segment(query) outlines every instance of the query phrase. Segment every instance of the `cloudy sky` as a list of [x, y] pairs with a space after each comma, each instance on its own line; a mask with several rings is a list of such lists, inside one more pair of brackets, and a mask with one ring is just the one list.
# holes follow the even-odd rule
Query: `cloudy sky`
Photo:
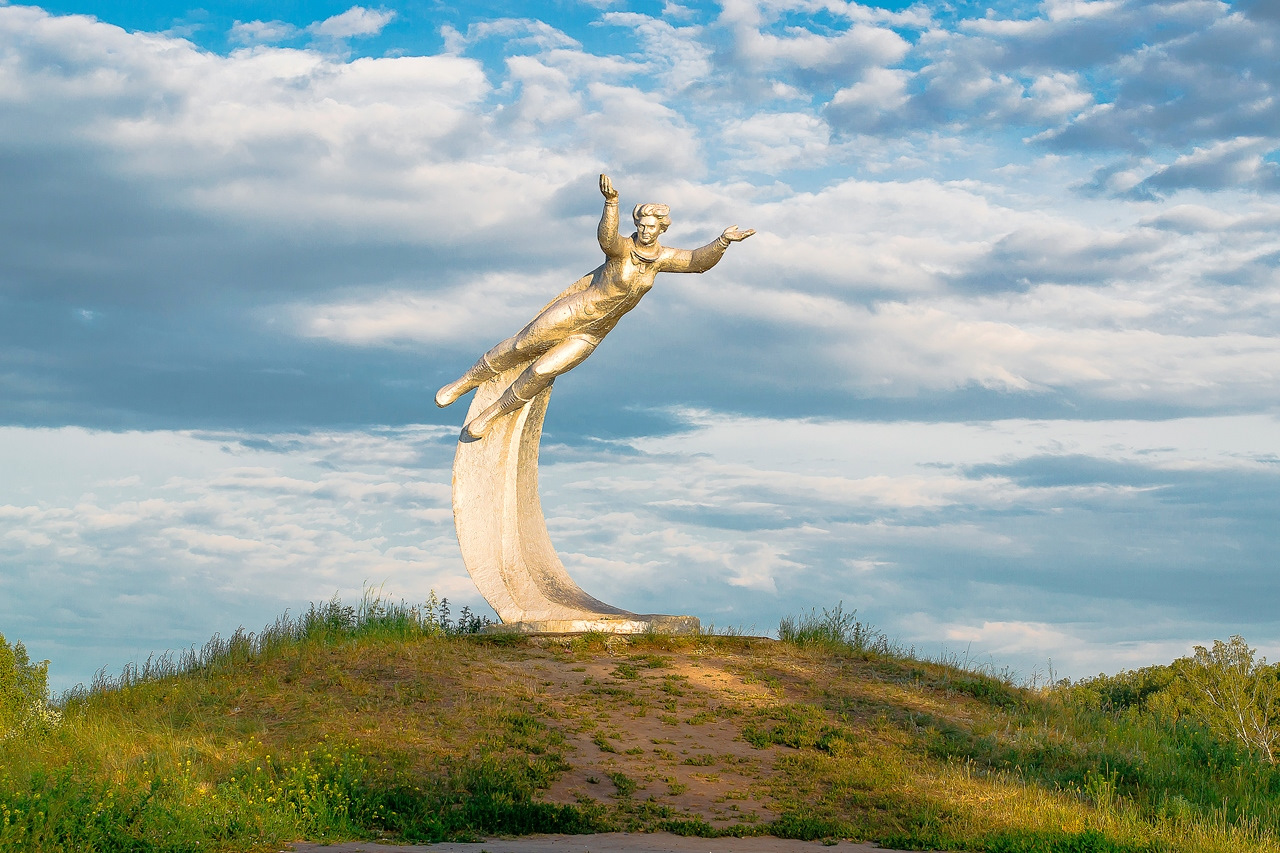
[[186, 646], [370, 584], [414, 602], [433, 591], [486, 612], [462, 565], [450, 519], [449, 470], [464, 407], [436, 410], [431, 395], [599, 260], [597, 174], [611, 173], [625, 208], [649, 199], [673, 206], [668, 245], [700, 246], [733, 222], [759, 231], [706, 276], [666, 276], [589, 361], [557, 382], [543, 444], [542, 493], [552, 537], [573, 577], [600, 599], [641, 612], [691, 613], [716, 626], [773, 632], [780, 616], [842, 603], [905, 644], [1034, 673], [1076, 676], [1172, 660], [1196, 644], [1238, 633], [1276, 657], [1280, 484], [1280, 6], [1267, 0], [848, 3], [831, 0], [448, 2], [211, 2], [68, 0], [39, 7], [0, 2], [0, 633], [52, 661], [51, 684], [60, 689], [146, 654]]

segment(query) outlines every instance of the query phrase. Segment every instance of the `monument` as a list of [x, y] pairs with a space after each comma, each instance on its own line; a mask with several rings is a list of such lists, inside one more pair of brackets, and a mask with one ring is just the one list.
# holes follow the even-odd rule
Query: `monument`
[[673, 249], [658, 242], [670, 223], [668, 205], [643, 203], [633, 209], [634, 234], [625, 237], [618, 231], [618, 196], [608, 176], [600, 175], [599, 186], [605, 201], [597, 236], [606, 261], [556, 296], [518, 333], [493, 347], [457, 380], [442, 387], [435, 396], [437, 406], [448, 407], [468, 391], [476, 390], [461, 434], [453, 468], [453, 501], [455, 524], [466, 568], [502, 622], [501, 631], [555, 633], [576, 631], [690, 633], [700, 629], [696, 617], [632, 613], [594, 599], [573, 582], [551, 545], [538, 495], [537, 470], [540, 436], [553, 380], [586, 360], [623, 315], [632, 310], [652, 287], [658, 272], [702, 273], [716, 265], [730, 244], [755, 234], [730, 225], [714, 242], [694, 250]]

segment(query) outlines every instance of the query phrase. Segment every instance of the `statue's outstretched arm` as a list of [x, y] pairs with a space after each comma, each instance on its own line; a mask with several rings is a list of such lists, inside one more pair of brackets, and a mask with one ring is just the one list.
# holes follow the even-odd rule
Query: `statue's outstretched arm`
[[598, 229], [598, 239], [600, 247], [606, 256], [612, 258], [621, 257], [625, 251], [622, 238], [618, 230], [618, 193], [614, 189], [608, 175], [600, 174], [600, 190], [605, 199], [604, 208]]
[[755, 233], [754, 229], [740, 231], [736, 225], [729, 227], [715, 240], [705, 246], [692, 250], [674, 250], [662, 266], [662, 271], [667, 272], [700, 273], [707, 271], [717, 264], [731, 243], [743, 240]]

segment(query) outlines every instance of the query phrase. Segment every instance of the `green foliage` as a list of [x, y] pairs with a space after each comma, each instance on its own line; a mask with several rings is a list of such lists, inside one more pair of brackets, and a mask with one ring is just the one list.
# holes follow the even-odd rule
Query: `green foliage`
[[959, 677], [948, 681], [947, 687], [957, 692], [969, 695], [996, 707], [1014, 707], [1022, 701], [1019, 690], [999, 679], [982, 673], [965, 673]]
[[490, 757], [478, 761], [462, 762], [426, 785], [414, 784], [409, 780], [388, 785], [366, 785], [356, 794], [356, 822], [365, 829], [392, 834], [408, 842], [477, 841], [494, 834], [521, 835], [536, 833], [584, 833], [612, 829], [604, 820], [601, 809], [537, 802], [535, 792], [546, 787], [554, 776], [566, 767], [558, 755], [522, 762], [509, 762]]
[[938, 720], [922, 721], [927, 754], [990, 774], [1007, 773], [1027, 783], [1072, 793], [1103, 813], [1129, 809], [1150, 819], [1162, 816], [1231, 822], [1247, 819], [1260, 820], [1273, 831], [1280, 830], [1280, 770], [1255, 762], [1232, 741], [1222, 740], [1191, 720], [1174, 721], [1155, 713], [1133, 709], [1105, 712], [1074, 700], [1080, 695], [1064, 690], [1006, 709], [990, 721], [965, 727]]
[[607, 652], [609, 644], [609, 635], [596, 631], [589, 631], [573, 637], [569, 643], [569, 647], [573, 652], [582, 655]]
[[819, 708], [807, 705], [780, 705], [759, 710], [743, 729], [743, 739], [758, 749], [775, 744], [798, 749], [811, 748], [829, 752], [836, 748], [836, 744], [848, 737], [841, 729], [831, 724]]
[[1140, 710], [1150, 710], [1149, 702], [1172, 685], [1178, 677], [1173, 665], [1155, 665], [1132, 671], [1124, 671], [1112, 676], [1101, 674], [1095, 677], [1083, 679], [1073, 684], [1059, 685], [1070, 696], [1072, 703], [1078, 706], [1106, 712], [1118, 712], [1133, 708]]
[[57, 725], [61, 714], [49, 707], [47, 681], [48, 661], [32, 663], [22, 642], [9, 643], [0, 633], [0, 740], [15, 735], [33, 736], [45, 733]]
[[722, 833], [706, 821], [700, 818], [694, 819], [671, 819], [662, 821], [658, 825], [659, 830], [686, 837], [716, 837]]
[[637, 667], [629, 663], [619, 663], [611, 674], [615, 679], [626, 680], [635, 680], [639, 674]]
[[618, 770], [606, 773], [615, 786], [617, 798], [630, 798], [635, 792], [637, 788], [637, 782]]
[[1062, 688], [1070, 701], [1078, 706], [1108, 712], [1148, 713], [1170, 721], [1182, 721], [1205, 728], [1223, 743], [1232, 743], [1274, 765], [1280, 760], [1280, 666], [1255, 658], [1255, 651], [1238, 634], [1227, 641], [1215, 640], [1211, 648], [1196, 645], [1193, 655], [1162, 666], [1154, 666], [1110, 676], [1102, 675]]
[[506, 760], [493, 755], [456, 762], [444, 772], [424, 780], [381, 768], [353, 747], [324, 742], [290, 758], [261, 754], [251, 758], [216, 783], [201, 782], [190, 765], [144, 767], [147, 784], [142, 790], [115, 786], [75, 767], [33, 774], [23, 790], [15, 790], [14, 779], [0, 778], [0, 850], [176, 851], [219, 847], [232, 840], [237, 848], [303, 837], [318, 839], [393, 834], [408, 841], [479, 840], [487, 835], [550, 832], [581, 833], [613, 828], [602, 822], [599, 810], [537, 802], [534, 795], [565, 767], [559, 756], [550, 754], [521, 761]]
[[1175, 665], [1183, 680], [1175, 685], [1170, 706], [1185, 708], [1219, 737], [1233, 739], [1274, 766], [1280, 758], [1280, 666], [1267, 664], [1265, 658], [1255, 660], [1255, 650], [1250, 648], [1242, 637], [1236, 635], [1227, 642], [1215, 640], [1212, 649], [1196, 646], [1192, 657], [1179, 660]]
[[807, 810], [785, 811], [769, 825], [770, 832], [777, 837], [810, 841], [831, 838], [839, 838], [849, 836], [851, 827], [847, 821], [816, 816]]

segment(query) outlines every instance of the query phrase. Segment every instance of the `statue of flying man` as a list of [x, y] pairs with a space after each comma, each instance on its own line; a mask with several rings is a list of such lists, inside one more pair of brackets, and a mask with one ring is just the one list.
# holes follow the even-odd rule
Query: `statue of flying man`
[[471, 442], [482, 438], [496, 419], [527, 404], [561, 375], [586, 360], [623, 315], [631, 310], [651, 288], [658, 272], [702, 273], [716, 265], [730, 244], [754, 235], [754, 229], [740, 231], [736, 225], [726, 228], [716, 240], [698, 249], [686, 250], [661, 246], [659, 238], [670, 226], [669, 206], [650, 202], [636, 206], [631, 214], [637, 231], [627, 238], [618, 232], [618, 195], [608, 175], [600, 175], [599, 188], [606, 201], [597, 234], [606, 262], [564, 290], [518, 333], [488, 350], [462, 377], [438, 390], [434, 401], [443, 408], [500, 373], [522, 365], [528, 365], [497, 400], [465, 425], [460, 439]]

